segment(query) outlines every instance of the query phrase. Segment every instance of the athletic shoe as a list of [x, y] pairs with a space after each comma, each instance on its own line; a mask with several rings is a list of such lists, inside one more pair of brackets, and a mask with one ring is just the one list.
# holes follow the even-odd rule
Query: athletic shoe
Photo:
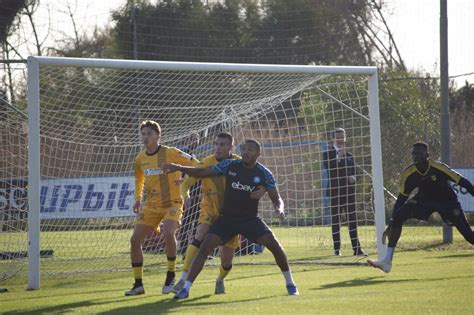
[[225, 293], [225, 289], [224, 280], [216, 280], [215, 290], [215, 294], [223, 294]]
[[339, 250], [335, 250], [334, 253], [335, 256], [342, 256], [341, 251]]
[[392, 262], [389, 260], [384, 259], [380, 260], [376, 260], [368, 259], [367, 262], [369, 265], [375, 268], [377, 268], [381, 270], [385, 273], [389, 273], [391, 270], [392, 266]]
[[185, 280], [181, 279], [172, 287], [171, 291], [176, 294], [177, 293], [179, 293], [184, 286], [185, 282]]
[[363, 249], [359, 247], [359, 249], [358, 247], [355, 251], [354, 249], [354, 254], [352, 255], [356, 256], [367, 257], [368, 255], [367, 253], [362, 250]]
[[172, 272], [168, 271], [167, 274], [165, 282], [163, 286], [162, 291], [163, 294], [167, 294], [171, 292], [175, 282], [175, 272]]
[[291, 295], [299, 295], [299, 292], [296, 286], [292, 284], [290, 284], [286, 286], [287, 288], [288, 294]]
[[142, 285], [138, 285], [134, 284], [132, 288], [129, 290], [125, 291], [125, 296], [129, 296], [140, 295], [145, 293], [144, 286]]
[[184, 299], [189, 297], [189, 290], [185, 288], [182, 288], [181, 291], [174, 296], [174, 299]]

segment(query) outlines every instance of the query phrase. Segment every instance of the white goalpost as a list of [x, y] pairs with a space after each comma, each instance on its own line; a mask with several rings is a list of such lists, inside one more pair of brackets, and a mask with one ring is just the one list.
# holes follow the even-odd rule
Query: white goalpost
[[[347, 135], [347, 150], [353, 153], [357, 167], [356, 204], [359, 238], [363, 247], [372, 254], [384, 255], [385, 249], [382, 242], [385, 219], [377, 71], [374, 67], [264, 65], [171, 62], [39, 57], [28, 57], [28, 289], [40, 288], [40, 275], [125, 270], [130, 269], [129, 244], [134, 217], [131, 209], [134, 197], [133, 160], [142, 148], [138, 127], [141, 121], [148, 119], [156, 120], [162, 127], [162, 144], [186, 149], [190, 134], [198, 134], [201, 140], [192, 153], [200, 159], [213, 153], [213, 140], [219, 132], [230, 132], [239, 144], [245, 138], [254, 138], [263, 144], [261, 161], [274, 173], [289, 216], [284, 223], [279, 223], [267, 196], [261, 202], [260, 216], [272, 227], [288, 253], [290, 262], [312, 263], [321, 257], [329, 259], [333, 255], [329, 203], [327, 192], [328, 174], [322, 162], [322, 156], [330, 141], [330, 133], [337, 128], [345, 128]], [[164, 262], [160, 235], [152, 235], [145, 245], [153, 249], [146, 251], [144, 266], [160, 267]], [[242, 242], [239, 261], [272, 261], [268, 253], [255, 256], [255, 245]], [[181, 226], [178, 237], [181, 247], [192, 237], [196, 222], [183, 221], [190, 226]], [[342, 250], [350, 247], [349, 234], [346, 227], [348, 216], [341, 215]], [[49, 257], [42, 257], [45, 251], [50, 253]]]

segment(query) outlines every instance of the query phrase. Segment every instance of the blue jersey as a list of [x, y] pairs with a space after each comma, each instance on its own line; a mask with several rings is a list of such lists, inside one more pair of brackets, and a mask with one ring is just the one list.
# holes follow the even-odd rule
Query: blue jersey
[[273, 174], [265, 167], [258, 162], [254, 168], [248, 168], [244, 167], [242, 160], [234, 160], [228, 159], [220, 162], [213, 167], [213, 173], [226, 176], [226, 184], [223, 207], [221, 210], [222, 215], [226, 217], [236, 217], [240, 218], [257, 217], [258, 213], [258, 204], [259, 200], [250, 198], [250, 193], [258, 188], [256, 187], [262, 185], [268, 190], [277, 188]]

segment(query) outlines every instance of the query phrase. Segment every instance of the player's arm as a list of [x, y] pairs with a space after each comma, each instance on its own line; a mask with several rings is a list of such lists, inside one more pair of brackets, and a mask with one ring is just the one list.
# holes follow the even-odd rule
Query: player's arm
[[268, 190], [268, 194], [271, 200], [275, 210], [278, 213], [280, 221], [285, 219], [284, 204], [284, 203], [276, 187], [273, 188]]
[[[404, 172], [400, 183], [400, 191], [392, 211], [392, 218], [396, 211], [404, 205], [407, 201], [410, 193], [413, 189], [409, 188], [408, 189], [407, 182], [409, 179], [408, 173]], [[382, 235], [382, 244], [386, 244], [390, 232], [391, 224], [391, 220], [388, 226], [387, 226]]]
[[397, 199], [393, 208], [393, 214], [396, 211], [405, 204], [408, 199], [408, 196], [401, 193], [398, 194]]
[[174, 162], [174, 163], [186, 166], [196, 166], [199, 164], [199, 160], [194, 157], [194, 156], [184, 152], [176, 148], [174, 148], [172, 158], [170, 161]]
[[447, 165], [443, 163], [438, 163], [434, 165], [437, 169], [445, 173], [450, 179], [452, 181], [460, 186], [465, 188], [473, 197], [474, 195], [474, 187], [470, 181], [454, 170], [452, 169]]
[[184, 199], [188, 197], [189, 197], [189, 189], [197, 182], [197, 178], [193, 177], [186, 176], [183, 182], [179, 185], [180, 193], [181, 197]]
[[220, 175], [224, 175], [229, 167], [235, 160], [227, 159], [218, 163], [213, 166], [203, 168], [186, 166], [181, 165], [172, 163], [163, 164], [162, 169], [167, 172], [171, 172], [180, 171], [190, 176], [202, 178], [200, 177], [206, 177]]
[[277, 187], [275, 179], [273, 175], [268, 169], [264, 169], [264, 179], [265, 177], [264, 185], [273, 204], [275, 211], [278, 213], [280, 221], [285, 219], [284, 207], [284, 204], [280, 194]]
[[145, 180], [143, 171], [137, 158], [135, 161], [134, 171], [135, 179], [135, 203], [133, 207], [133, 210], [136, 214], [140, 210], [144, 184], [144, 180]]
[[201, 168], [188, 166], [184, 166], [179, 164], [169, 163], [167, 163], [162, 165], [163, 172], [164, 171], [170, 173], [174, 172], [179, 171], [190, 176], [202, 178], [200, 177], [207, 177], [215, 175], [218, 175], [213, 171], [213, 167]]
[[193, 177], [186, 176], [183, 182], [181, 183], [179, 187], [180, 191], [180, 194], [184, 202], [185, 208], [189, 208], [192, 204], [193, 198], [197, 198], [199, 197], [193, 196], [193, 197], [189, 195], [189, 191], [192, 186], [198, 181], [197, 178]]
[[263, 197], [266, 192], [266, 188], [262, 185], [258, 185], [255, 190], [250, 193], [250, 197], [253, 199], [257, 199], [257, 200]]
[[474, 187], [471, 182], [467, 179], [463, 177], [462, 176], [458, 183], [458, 185], [465, 188], [471, 195], [472, 196], [474, 196]]
[[405, 170], [402, 174], [402, 177], [400, 181], [399, 192], [399, 196], [398, 194], [397, 199], [393, 208], [393, 214], [396, 211], [406, 203], [411, 192], [416, 188], [415, 186], [417, 185], [413, 176], [415, 175], [414, 171], [410, 169], [407, 169], [409, 170]]
[[348, 164], [348, 171], [349, 183], [354, 185], [357, 179], [357, 171], [354, 157], [352, 154], [348, 153], [347, 154], [348, 160], [347, 158]]

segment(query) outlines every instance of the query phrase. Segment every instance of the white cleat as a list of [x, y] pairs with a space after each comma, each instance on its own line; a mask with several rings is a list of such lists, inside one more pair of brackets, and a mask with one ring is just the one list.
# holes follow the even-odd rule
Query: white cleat
[[184, 286], [185, 282], [183, 279], [180, 279], [173, 287], [171, 291], [176, 294], [179, 293]]
[[392, 262], [388, 260], [384, 259], [380, 260], [376, 260], [368, 259], [367, 262], [369, 265], [370, 266], [374, 267], [379, 269], [385, 273], [389, 273], [391, 270], [392, 266]]
[[137, 286], [138, 285], [134, 285], [132, 288], [132, 289], [125, 291], [125, 296], [131, 296], [144, 294], [145, 292], [143, 285]]
[[162, 289], [162, 294], [167, 294], [171, 292], [175, 283], [175, 272], [172, 272], [168, 271], [167, 274], [165, 282]]
[[172, 292], [173, 286], [174, 288], [174, 282], [175, 284], [174, 280], [168, 285], [164, 285], [162, 289], [162, 294], [168, 294], [168, 293]]

